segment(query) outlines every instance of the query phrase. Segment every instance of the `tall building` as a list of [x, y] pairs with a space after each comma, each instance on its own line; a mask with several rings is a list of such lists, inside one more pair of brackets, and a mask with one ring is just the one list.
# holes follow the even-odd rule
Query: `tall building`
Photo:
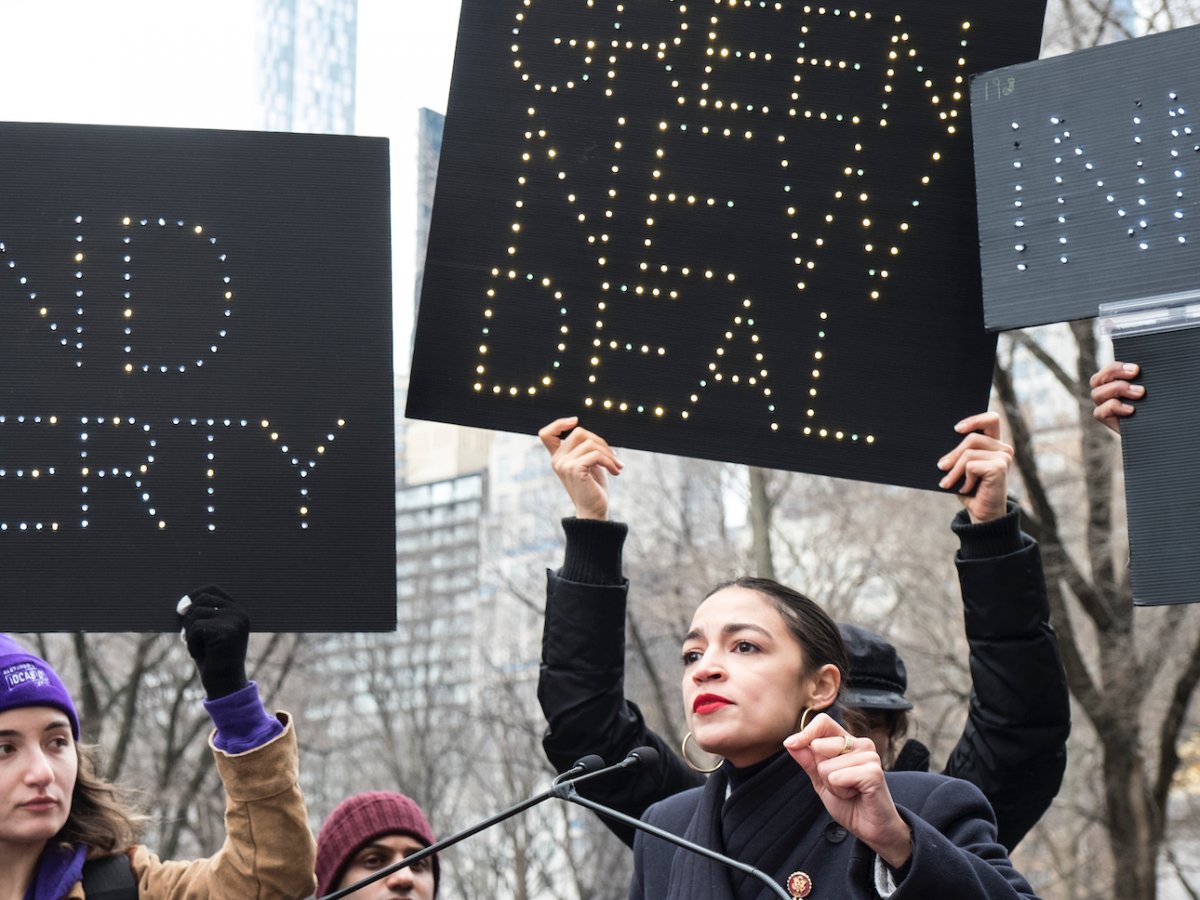
[[418, 133], [417, 232], [415, 294], [417, 303], [414, 308], [419, 308], [420, 295], [433, 206], [437, 172], [444, 128], [445, 116], [428, 108], [418, 110]]
[[260, 100], [265, 130], [319, 133], [352, 134], [355, 128], [355, 100], [357, 21], [357, 0], [260, 0]]

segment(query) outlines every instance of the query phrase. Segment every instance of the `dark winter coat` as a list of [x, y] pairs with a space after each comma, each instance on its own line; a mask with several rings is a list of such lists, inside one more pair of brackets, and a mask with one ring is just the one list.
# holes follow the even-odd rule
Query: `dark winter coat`
[[[644, 820], [758, 868], [784, 886], [790, 874], [802, 871], [812, 879], [812, 897], [864, 900], [881, 897], [875, 882], [876, 855], [829, 817], [805, 773], [785, 752], [726, 796], [728, 781], [724, 769], [713, 775], [703, 787], [677, 794], [649, 808]], [[1003, 847], [996, 843], [988, 804], [976, 787], [960, 780], [927, 773], [891, 773], [886, 776], [896, 807], [913, 831], [913, 855], [901, 874], [896, 872], [897, 887], [891, 898], [952, 898], [956, 900], [1013, 900], [1035, 896], [1027, 883], [1013, 868]], [[748, 900], [772, 896], [758, 880], [640, 832], [634, 842], [635, 864], [630, 900]]]

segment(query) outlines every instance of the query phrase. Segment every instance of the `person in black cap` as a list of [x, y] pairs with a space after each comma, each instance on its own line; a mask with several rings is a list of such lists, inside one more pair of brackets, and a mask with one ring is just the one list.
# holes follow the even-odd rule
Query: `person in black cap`
[[870, 736], [880, 750], [886, 768], [901, 770], [928, 770], [930, 755], [928, 749], [918, 741], [910, 740], [900, 744], [908, 732], [908, 714], [914, 707], [906, 698], [907, 670], [895, 647], [879, 634], [853, 624], [839, 623], [839, 630], [845, 643], [851, 670], [842, 692], [842, 703], [859, 712]]
[[[955, 563], [959, 574], [973, 685], [966, 726], [942, 773], [972, 782], [984, 793], [996, 813], [999, 842], [1011, 851], [1044, 814], [1062, 784], [1070, 723], [1068, 691], [1056, 636], [1050, 625], [1043, 570], [1036, 541], [1021, 531], [1017, 507], [1005, 495], [1013, 448], [999, 440], [999, 415], [985, 412], [957, 423], [961, 442], [939, 462], [943, 489], [958, 485], [963, 506], [950, 525], [961, 541]], [[552, 465], [576, 507], [576, 515], [562, 520], [567, 542], [563, 568], [549, 572], [538, 696], [548, 723], [542, 745], [555, 769], [563, 772], [581, 757], [595, 752], [612, 762], [640, 744], [653, 745], [667, 763], [650, 778], [594, 787], [591, 796], [632, 816], [640, 816], [652, 802], [704, 783], [704, 777], [679, 763], [678, 753], [646, 726], [639, 708], [623, 696], [625, 611], [628, 583], [622, 574], [621, 557], [627, 526], [608, 520], [607, 475], [618, 475], [623, 465], [602, 437], [580, 428], [575, 417], [553, 421], [538, 433], [552, 458]], [[908, 676], [894, 646], [856, 626], [842, 626], [843, 640], [849, 635], [849, 674], [843, 685], [843, 709], [863, 718], [885, 764], [898, 771], [929, 771], [930, 752], [916, 740], [904, 741], [911, 704], [905, 697]], [[631, 829], [605, 821], [624, 842], [633, 843]]]

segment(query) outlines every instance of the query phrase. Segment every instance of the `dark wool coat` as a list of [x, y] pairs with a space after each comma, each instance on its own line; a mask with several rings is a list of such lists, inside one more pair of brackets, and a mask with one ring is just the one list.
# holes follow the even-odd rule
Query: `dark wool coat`
[[[791, 873], [802, 871], [812, 878], [812, 900], [871, 900], [880, 896], [875, 886], [875, 854], [829, 817], [806, 775], [788, 754], [782, 754], [726, 797], [728, 781], [725, 771], [716, 772], [703, 787], [677, 794], [649, 808], [644, 820], [758, 868], [783, 886]], [[1003, 847], [996, 843], [989, 805], [977, 788], [960, 780], [927, 773], [891, 773], [886, 777], [899, 812], [913, 830], [913, 856], [899, 880], [892, 900], [1012, 900], [1035, 897], [1031, 888], [1013, 868]], [[761, 881], [640, 832], [634, 841], [635, 869], [629, 898], [638, 900], [766, 900], [773, 896]]]

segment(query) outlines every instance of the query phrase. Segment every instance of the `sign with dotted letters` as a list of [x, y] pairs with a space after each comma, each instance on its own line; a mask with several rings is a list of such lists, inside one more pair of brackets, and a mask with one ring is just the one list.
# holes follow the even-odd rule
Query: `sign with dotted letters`
[[170, 630], [176, 628], [175, 603], [188, 589], [218, 583], [248, 609], [255, 630], [366, 630], [394, 628], [394, 464], [388, 148], [385, 140], [314, 135], [10, 123], [0, 125], [0, 296], [6, 325], [0, 338], [0, 538], [6, 568], [0, 630]]
[[1192, 26], [987, 73], [974, 79], [971, 87], [986, 325], [990, 329], [1004, 330], [1096, 316], [1099, 304], [1159, 298], [1196, 290], [1200, 255], [1200, 77], [1200, 26]]
[[407, 415], [525, 433], [570, 413], [617, 445], [936, 490], [936, 462], [956, 441], [954, 422], [987, 406], [995, 343], [983, 330], [967, 91], [970, 74], [1037, 57], [1045, 0], [988, 4], [892, 0], [836, 5], [750, 0], [466, 0], [463, 5], [420, 304]]

